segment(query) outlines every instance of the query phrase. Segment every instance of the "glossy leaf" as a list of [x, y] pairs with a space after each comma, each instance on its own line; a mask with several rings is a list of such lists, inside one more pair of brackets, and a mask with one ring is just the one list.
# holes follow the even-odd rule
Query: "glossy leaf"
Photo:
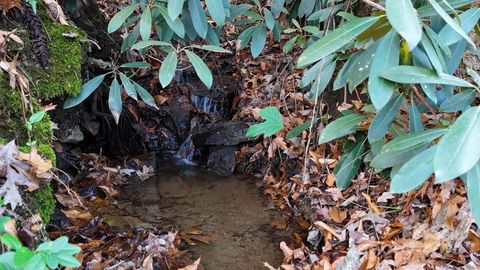
[[[474, 27], [480, 19], [480, 8], [472, 8], [464, 12], [459, 15], [459, 19], [461, 20], [461, 25], [459, 26], [457, 21], [452, 22], [455, 24], [462, 29], [464, 33], [469, 33]], [[460, 41], [463, 37], [456, 32], [451, 26], [447, 24], [439, 31], [438, 35], [443, 42], [448, 46], [456, 43]]]
[[69, 97], [64, 103], [64, 107], [65, 109], [73, 107], [79, 104], [91, 95], [100, 85], [103, 81], [106, 75], [107, 74], [103, 74], [96, 77], [90, 80], [84, 84], [81, 88], [80, 94], [75, 97]]
[[265, 23], [268, 29], [272, 31], [274, 27], [275, 23], [275, 20], [272, 13], [267, 8], [263, 8], [263, 12], [265, 20]]
[[158, 7], [158, 8], [165, 21], [171, 30], [179, 37], [183, 39], [185, 36], [185, 29], [183, 24], [181, 20], [178, 18], [174, 20], [171, 20], [165, 7], [161, 6]]
[[213, 81], [213, 77], [211, 72], [207, 65], [204, 62], [199, 56], [192, 52], [188, 50], [184, 50], [189, 60], [193, 66], [197, 74], [197, 75], [207, 88], [211, 88]]
[[399, 151], [411, 149], [415, 148], [420, 145], [430, 142], [441, 136], [445, 133], [446, 129], [437, 128], [431, 129], [423, 131], [411, 133], [395, 138], [383, 146], [381, 152], [395, 151]]
[[[418, 13], [421, 18], [433, 16], [437, 14], [437, 13], [434, 8], [430, 5], [424, 5], [418, 9]], [[448, 0], [448, 2], [447, 2], [450, 7], [457, 8], [463, 7], [476, 1], [477, 0]], [[442, 1], [439, 3], [441, 7], [448, 10], [448, 13], [453, 13], [454, 11], [449, 9], [447, 5], [444, 1]]]
[[375, 156], [370, 164], [371, 167], [379, 169], [384, 169], [388, 168], [402, 164], [406, 162], [421, 152], [425, 150], [429, 143], [426, 143], [410, 149], [399, 151], [394, 151], [382, 152]]
[[369, 75], [368, 88], [369, 97], [378, 112], [390, 99], [394, 91], [395, 84], [379, 76], [380, 73], [384, 71], [388, 67], [398, 65], [400, 52], [399, 53], [400, 38], [394, 31], [390, 31], [380, 42], [375, 53], [375, 56], [372, 61]]
[[299, 37], [299, 35], [296, 35], [284, 44], [283, 49], [284, 54], [288, 54], [291, 50], [297, 41]]
[[162, 63], [161, 67], [159, 71], [159, 78], [161, 85], [165, 88], [172, 80], [175, 74], [176, 69], [177, 65], [177, 54], [175, 51], [171, 51], [165, 58]]
[[411, 102], [409, 110], [409, 130], [411, 133], [416, 132], [423, 131], [424, 129], [423, 123], [421, 117], [421, 116], [417, 108], [413, 102]]
[[473, 168], [469, 170], [466, 177], [467, 179], [466, 183], [467, 195], [470, 206], [471, 211], [474, 218], [477, 224], [480, 224], [480, 195], [479, 197], [480, 191], [480, 165], [478, 162]]
[[454, 95], [451, 97], [446, 98], [440, 105], [439, 109], [441, 112], [452, 113], [459, 111], [463, 111], [467, 109], [469, 109], [468, 108], [475, 98], [477, 92], [473, 89], [469, 89]]
[[305, 69], [300, 83], [300, 87], [303, 88], [307, 87], [310, 84], [314, 81], [327, 66], [331, 63], [335, 56], [336, 55], [330, 55], [325, 58], [324, 58], [319, 61], [309, 69]]
[[351, 183], [353, 178], [354, 178], [358, 171], [362, 162], [362, 157], [364, 150], [365, 142], [359, 142], [350, 152], [346, 154], [345, 158], [336, 166], [340, 166], [340, 168], [335, 170], [334, 173], [336, 183], [336, 187], [340, 189], [344, 189], [348, 187]]
[[314, 21], [318, 20], [320, 22], [326, 21], [329, 17], [330, 16], [334, 16], [337, 12], [343, 8], [343, 4], [338, 4], [331, 7], [329, 6], [323, 9], [321, 9], [313, 13], [308, 17], [308, 21]]
[[135, 100], [137, 100], [137, 94], [136, 90], [134, 86], [130, 80], [124, 73], [120, 73], [120, 77], [123, 87], [128, 95], [130, 97], [134, 99]]
[[409, 66], [396, 66], [389, 68], [380, 74], [380, 76], [386, 79], [396, 82], [402, 83], [419, 84], [424, 83], [429, 84], [441, 84], [458, 86], [469, 87], [474, 87], [473, 85], [466, 81], [457, 77], [447, 74], [438, 74], [433, 70], [419, 67]]
[[117, 79], [118, 78], [114, 78], [110, 87], [109, 94], [108, 104], [110, 111], [112, 114], [114, 118], [116, 123], [118, 124], [119, 120], [122, 110], [122, 103], [121, 90], [120, 85]]
[[325, 91], [334, 73], [336, 66], [336, 61], [329, 63], [319, 74], [316, 79], [313, 83], [310, 90], [310, 94], [309, 98], [314, 100]]
[[361, 33], [367, 29], [377, 21], [379, 17], [368, 17], [364, 18], [359, 18], [343, 24], [335, 30], [330, 32], [309, 46], [300, 56], [296, 65], [300, 68], [304, 67], [321, 59], [333, 53], [344, 46]]
[[141, 99], [148, 105], [154, 108], [158, 109], [158, 108], [155, 103], [154, 99], [148, 91], [139, 84], [138, 83], [133, 81], [134, 86]]
[[463, 30], [448, 14], [440, 5], [436, 0], [428, 0], [431, 5], [435, 10], [450, 27], [458, 34], [469, 43], [474, 47], [476, 47], [474, 43], [470, 38]]
[[223, 4], [223, 1], [219, 0], [205, 0], [206, 5], [210, 14], [215, 22], [219, 25], [223, 25], [225, 22], [225, 18], [226, 16]]
[[411, 0], [386, 0], [386, 11], [387, 17], [390, 23], [395, 30], [405, 39], [409, 46], [410, 50], [414, 49], [420, 41], [422, 36], [422, 30], [420, 22], [417, 15], [417, 12], [414, 7]]
[[480, 151], [478, 151], [478, 143], [480, 140], [480, 107], [472, 107], [463, 113], [454, 123], [440, 140], [434, 159], [434, 167], [437, 184], [443, 182], [456, 178], [470, 170], [477, 162], [480, 158]]
[[143, 49], [150, 46], [164, 46], [171, 47], [172, 45], [168, 43], [160, 41], [150, 40], [146, 41], [141, 41], [135, 44], [130, 48], [139, 50], [142, 49]]
[[147, 6], [143, 12], [140, 21], [140, 33], [142, 40], [147, 40], [150, 38], [152, 25], [152, 16], [150, 7]]
[[321, 133], [319, 139], [318, 144], [326, 143], [333, 140], [353, 133], [357, 131], [361, 122], [367, 119], [367, 117], [363, 115], [355, 113], [340, 117], [326, 126]]
[[260, 55], [260, 54], [263, 50], [266, 42], [266, 36], [267, 34], [265, 25], [263, 23], [257, 26], [256, 26], [252, 34], [251, 45], [251, 53], [253, 58], [255, 58]]
[[276, 133], [283, 128], [283, 120], [282, 116], [276, 107], [267, 107], [261, 110], [260, 110], [259, 114], [265, 121], [261, 123], [250, 126], [247, 131], [246, 137], [254, 137], [261, 134], [264, 134], [264, 136], [270, 136]]
[[[431, 64], [434, 68], [436, 70], [437, 74], [441, 74], [445, 72], [447, 72], [447, 70], [444, 59], [439, 50], [436, 50], [432, 42], [427, 36], [423, 36], [421, 40], [422, 47], [423, 47], [426, 54]], [[426, 67], [429, 68], [429, 66]]]
[[452, 74], [457, 70], [461, 63], [467, 46], [467, 41], [463, 39], [461, 41], [448, 47], [451, 51], [451, 55], [450, 57], [446, 57], [445, 59], [449, 74]]
[[230, 8], [230, 20], [232, 20], [244, 14], [244, 13], [252, 8], [252, 5], [246, 4], [241, 4], [237, 5], [232, 5]]
[[436, 145], [425, 150], [414, 157], [401, 166], [399, 170], [395, 174], [392, 180], [390, 187], [390, 193], [403, 193], [408, 192], [417, 188], [421, 186], [433, 173], [433, 159], [436, 149]]
[[219, 46], [211, 45], [193, 45], [193, 47], [200, 49], [214, 52], [225, 53], [232, 53], [231, 51], [223, 48]]
[[124, 68], [148, 68], [152, 66], [149, 63], [141, 61], [137, 61], [139, 62], [131, 62], [123, 64], [119, 67]]
[[380, 42], [376, 42], [364, 50], [359, 52], [358, 58], [354, 62], [351, 66], [346, 74], [344, 75], [348, 84], [348, 89], [351, 94], [357, 87], [368, 78], [370, 71], [371, 63], [375, 57], [375, 53]]
[[403, 96], [401, 95], [392, 98], [377, 114], [370, 125], [368, 132], [368, 140], [371, 142], [376, 141], [384, 137], [394, 119], [395, 119], [404, 100]]
[[178, 17], [181, 13], [183, 8], [184, 0], [169, 0], [167, 3], [167, 8], [168, 14], [171, 20], [173, 21], [178, 18]]
[[137, 7], [137, 4], [134, 4], [123, 8], [117, 13], [113, 16], [108, 25], [108, 33], [112, 33], [119, 29], [123, 24], [128, 17], [134, 12]]
[[208, 24], [205, 13], [202, 7], [200, 0], [188, 0], [188, 5], [191, 17], [194, 27], [196, 31], [199, 35], [200, 37], [205, 38], [207, 34], [208, 28]]
[[[285, 137], [287, 140], [292, 139], [296, 137], [306, 130], [311, 126], [312, 122], [313, 121], [309, 120], [304, 123], [296, 127], [290, 131], [288, 133], [286, 137]], [[315, 120], [313, 122], [314, 125], [319, 119], [320, 118], [315, 118]]]

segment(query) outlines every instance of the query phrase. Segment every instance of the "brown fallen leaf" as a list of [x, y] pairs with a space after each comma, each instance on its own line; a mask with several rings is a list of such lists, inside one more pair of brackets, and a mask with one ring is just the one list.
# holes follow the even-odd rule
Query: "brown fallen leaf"
[[56, 0], [43, 0], [43, 1], [47, 7], [47, 11], [52, 20], [56, 21], [63, 25], [69, 25], [67, 21], [64, 13], [61, 6], [58, 4]]
[[48, 172], [53, 168], [51, 160], [46, 160], [41, 157], [38, 153], [38, 151], [36, 147], [32, 147], [30, 153], [25, 153], [19, 152], [17, 156], [18, 160], [26, 161], [33, 166], [35, 174], [38, 176]]
[[[81, 200], [80, 196], [76, 196], [76, 198], [73, 197], [73, 196], [61, 194], [54, 194], [58, 202], [64, 206], [70, 209], [73, 209], [80, 204], [80, 205], [84, 205], [83, 204], [80, 200]], [[73, 192], [75, 191], [71, 191], [69, 192]]]
[[347, 217], [347, 211], [342, 211], [337, 207], [335, 206], [330, 209], [330, 215], [333, 221], [334, 221], [337, 223], [342, 223]]
[[0, 0], [0, 7], [2, 8], [4, 16], [10, 9], [11, 9], [15, 7], [19, 9], [23, 9], [22, 8], [20, 0]]
[[93, 218], [92, 214], [88, 212], [81, 212], [77, 210], [61, 210], [67, 217], [72, 224], [73, 225], [77, 226], [82, 227], [88, 224]]
[[192, 264], [188, 266], [181, 268], [177, 269], [180, 270], [197, 270], [200, 264], [200, 262], [201, 258], [198, 259]]

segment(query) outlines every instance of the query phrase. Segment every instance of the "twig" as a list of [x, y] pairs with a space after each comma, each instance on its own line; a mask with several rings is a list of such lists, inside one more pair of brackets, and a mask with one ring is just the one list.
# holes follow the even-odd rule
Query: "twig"
[[332, 228], [323, 222], [321, 221], [315, 221], [314, 224], [315, 226], [325, 230], [326, 231], [333, 235], [335, 238], [340, 239], [341, 239], [341, 236]]
[[412, 89], [413, 89], [416, 95], [424, 104], [433, 115], [434, 116], [436, 115], [435, 111], [430, 105], [430, 103], [429, 105], [421, 94], [417, 87], [414, 85], [412, 85]]
[[362, 0], [365, 4], [369, 5], [379, 10], [384, 11], [385, 11], [385, 8], [381, 5], [370, 0]]

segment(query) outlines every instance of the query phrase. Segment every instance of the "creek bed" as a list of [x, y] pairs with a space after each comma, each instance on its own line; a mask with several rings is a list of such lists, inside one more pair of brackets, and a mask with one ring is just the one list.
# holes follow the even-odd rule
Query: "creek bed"
[[[288, 239], [285, 232], [273, 229], [269, 224], [275, 219], [280, 218], [276, 210], [268, 210], [261, 190], [255, 186], [253, 179], [243, 175], [219, 176], [198, 167], [188, 166], [176, 166], [168, 163], [158, 166], [156, 175], [140, 183], [134, 183], [130, 192], [137, 216], [142, 220], [155, 226], [173, 230], [179, 230], [182, 234], [190, 235], [196, 244], [188, 247], [194, 259], [201, 257], [201, 261], [207, 270], [246, 270], [265, 269], [262, 262], [268, 262], [274, 265], [280, 265], [282, 258], [278, 242]], [[199, 238], [211, 242], [206, 244], [194, 240]]]

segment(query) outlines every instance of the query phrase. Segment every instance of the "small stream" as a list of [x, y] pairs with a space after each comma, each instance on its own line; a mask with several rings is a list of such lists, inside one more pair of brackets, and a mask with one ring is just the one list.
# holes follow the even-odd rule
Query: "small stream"
[[[282, 257], [278, 246], [280, 241], [287, 239], [286, 233], [272, 228], [269, 224], [279, 216], [276, 210], [268, 210], [265, 204], [265, 200], [259, 188], [254, 185], [254, 180], [246, 176], [236, 175], [221, 177], [198, 167], [188, 166], [177, 166], [170, 164], [159, 165], [156, 176], [139, 183], [134, 183], [131, 190], [133, 202], [139, 218], [157, 227], [180, 231], [180, 235], [188, 235], [190, 241], [197, 244], [186, 247], [192, 254], [193, 259], [201, 257], [201, 261], [207, 270], [249, 270], [264, 269], [263, 262], [274, 264], [281, 264]], [[211, 242], [206, 244], [196, 240], [201, 239]]]

